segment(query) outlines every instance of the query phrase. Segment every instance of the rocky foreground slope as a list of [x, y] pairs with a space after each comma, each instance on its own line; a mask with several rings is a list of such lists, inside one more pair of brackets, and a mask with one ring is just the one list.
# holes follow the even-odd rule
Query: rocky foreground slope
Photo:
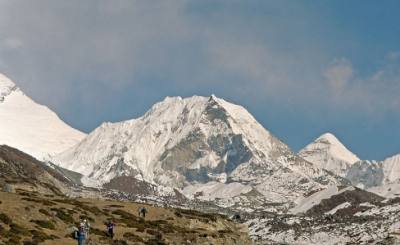
[[4, 187], [5, 185], [9, 185], [13, 189], [21, 189], [29, 191], [33, 191], [50, 194], [60, 194], [69, 190], [76, 185], [73, 178], [79, 179], [81, 175], [56, 167], [51, 167], [24, 153], [14, 148], [0, 144], [0, 186]]
[[[0, 192], [0, 244], [7, 245], [61, 244], [66, 245], [78, 243], [71, 236], [74, 226], [78, 225], [81, 218], [88, 219], [91, 224], [90, 234], [86, 244], [99, 245], [116, 244], [120, 245], [133, 244], [241, 244], [252, 244], [247, 234], [244, 226], [233, 223], [223, 216], [215, 214], [206, 214], [194, 211], [169, 208], [161, 208], [143, 204], [93, 199], [72, 199], [57, 195], [45, 195], [35, 192], [30, 192], [17, 190], [17, 193], [10, 193]], [[114, 240], [107, 236], [104, 223], [111, 219], [116, 225]], [[148, 214], [145, 219], [138, 217], [138, 208], [143, 206], [147, 208]]]

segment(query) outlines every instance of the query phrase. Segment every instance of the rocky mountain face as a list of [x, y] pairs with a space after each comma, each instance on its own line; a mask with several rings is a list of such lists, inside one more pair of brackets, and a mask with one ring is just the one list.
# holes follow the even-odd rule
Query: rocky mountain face
[[383, 169], [382, 162], [376, 161], [372, 161], [364, 160], [356, 163], [348, 169], [346, 176], [347, 179], [351, 181], [353, 185], [362, 188], [368, 188], [382, 185], [385, 177], [383, 176], [385, 175]]
[[72, 128], [63, 122], [55, 113], [45, 106], [37, 104], [27, 96], [8, 78], [0, 73], [0, 144], [8, 145], [19, 149], [41, 160], [55, 154], [63, 151], [77, 143], [85, 137], [84, 133]]
[[383, 161], [360, 161], [353, 165], [349, 170], [346, 177], [349, 180], [355, 185], [361, 188], [367, 189], [373, 192], [386, 197], [394, 197], [400, 195], [400, 155], [396, 155], [388, 158]]
[[204, 200], [220, 200], [226, 205], [249, 202], [253, 204], [256, 199], [259, 203], [272, 202], [286, 202], [291, 201], [304, 194], [329, 184], [338, 184], [344, 180], [319, 168], [297, 156], [287, 146], [259, 124], [249, 112], [242, 107], [225, 101], [214, 96], [208, 97], [196, 96], [184, 99], [179, 97], [167, 98], [163, 101], [154, 105], [142, 118], [116, 123], [105, 123], [91, 133], [77, 145], [51, 159], [55, 164], [80, 173], [86, 177], [82, 180], [88, 184], [97, 183], [104, 184], [122, 176], [131, 176], [152, 184], [180, 189], [187, 196]]
[[63, 171], [59, 168], [52, 168], [30, 156], [14, 148], [8, 146], [2, 145], [0, 147], [0, 186], [3, 187], [6, 185], [12, 186], [12, 189], [22, 189], [31, 191], [35, 191], [43, 193], [52, 193], [60, 194], [75, 184], [70, 178], [66, 177], [69, 174], [65, 171]]
[[322, 135], [315, 140], [300, 151], [298, 155], [308, 161], [313, 163], [319, 167], [330, 171], [339, 176], [344, 177], [347, 173], [347, 172], [351, 165], [360, 160], [357, 156], [346, 148], [332, 133], [327, 133]]

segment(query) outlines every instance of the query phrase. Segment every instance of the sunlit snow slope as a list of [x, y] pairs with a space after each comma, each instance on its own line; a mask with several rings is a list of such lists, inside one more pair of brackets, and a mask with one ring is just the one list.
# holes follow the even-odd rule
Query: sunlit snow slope
[[0, 73], [0, 143], [14, 147], [31, 155], [41, 160], [63, 151], [79, 142], [85, 135], [85, 134], [67, 125], [52, 111], [47, 107], [37, 104], [27, 96], [8, 78]]
[[349, 167], [356, 162], [360, 160], [356, 155], [348, 150], [332, 133], [327, 133], [322, 135], [315, 140], [304, 148], [299, 152], [299, 156], [313, 163], [319, 167], [330, 171], [337, 175], [344, 177]]
[[304, 193], [330, 183], [336, 183], [336, 178], [330, 175], [294, 154], [288, 147], [269, 132], [243, 107], [213, 96], [209, 97], [194, 96], [189, 98], [169, 97], [153, 106], [145, 115], [140, 118], [117, 123], [104, 123], [90, 134], [76, 146], [56, 156], [53, 161], [63, 167], [78, 172], [90, 178], [105, 183], [120, 176], [134, 176], [139, 179], [156, 184], [184, 189], [184, 193], [189, 196], [195, 195], [202, 199], [210, 199], [222, 197], [223, 193], [228, 198], [242, 194], [253, 197], [261, 196], [271, 201], [285, 201], [296, 198]]

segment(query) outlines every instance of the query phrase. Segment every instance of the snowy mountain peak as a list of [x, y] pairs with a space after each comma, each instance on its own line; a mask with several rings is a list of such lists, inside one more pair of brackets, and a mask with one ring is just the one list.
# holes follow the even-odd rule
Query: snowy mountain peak
[[299, 152], [299, 156], [315, 164], [320, 167], [331, 171], [340, 176], [344, 176], [346, 171], [349, 167], [351, 165], [360, 160], [357, 156], [346, 148], [333, 134], [329, 133], [325, 133], [312, 142]]
[[55, 154], [63, 151], [79, 142], [86, 134], [72, 128], [61, 120], [55, 113], [45, 106], [36, 103], [26, 95], [8, 78], [4, 75], [0, 73], [0, 145], [4, 144], [18, 149], [35, 157], [41, 160]]
[[215, 94], [210, 94], [212, 95], [208, 98], [211, 100], [218, 100], [218, 98], [219, 97], [215, 96]]
[[16, 86], [14, 82], [3, 74], [1, 72], [0, 74], [0, 102], [2, 102], [3, 101], [5, 96], [9, 95], [12, 91], [16, 89]]
[[328, 133], [325, 133], [316, 139], [315, 141], [325, 141], [331, 143], [329, 144], [334, 144], [339, 145], [339, 144], [343, 145], [342, 144], [336, 137], [336, 136], [331, 133], [327, 132]]
[[303, 153], [305, 153], [305, 151], [314, 152], [323, 152], [327, 153], [333, 157], [347, 162], [352, 164], [360, 160], [357, 156], [346, 148], [337, 138], [337, 137], [330, 133], [325, 133], [319, 137], [301, 151]]
[[[316, 168], [311, 164], [294, 155], [288, 146], [275, 137], [267, 130], [243, 107], [213, 96], [208, 97], [195, 96], [187, 98], [168, 97], [152, 106], [142, 117], [121, 122], [104, 124], [96, 129], [77, 145], [53, 158], [54, 163], [71, 170], [79, 172], [85, 176], [84, 183], [90, 185], [93, 179], [102, 184], [112, 181], [124, 176], [132, 176], [138, 179], [159, 185], [184, 189], [185, 193], [190, 196], [198, 192], [204, 192], [204, 198], [217, 198], [221, 195], [239, 195], [253, 190], [256, 196], [262, 195], [269, 200], [285, 200], [296, 198], [299, 194], [314, 188], [320, 188], [320, 179], [324, 179], [325, 172]], [[328, 176], [326, 182], [335, 181]], [[286, 183], [299, 183], [291, 186]]]

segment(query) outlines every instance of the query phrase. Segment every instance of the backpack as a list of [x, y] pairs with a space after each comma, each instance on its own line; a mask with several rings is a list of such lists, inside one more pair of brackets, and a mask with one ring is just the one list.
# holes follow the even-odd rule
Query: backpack
[[72, 234], [73, 237], [76, 241], [78, 239], [79, 235], [79, 231], [77, 230], [75, 230]]

